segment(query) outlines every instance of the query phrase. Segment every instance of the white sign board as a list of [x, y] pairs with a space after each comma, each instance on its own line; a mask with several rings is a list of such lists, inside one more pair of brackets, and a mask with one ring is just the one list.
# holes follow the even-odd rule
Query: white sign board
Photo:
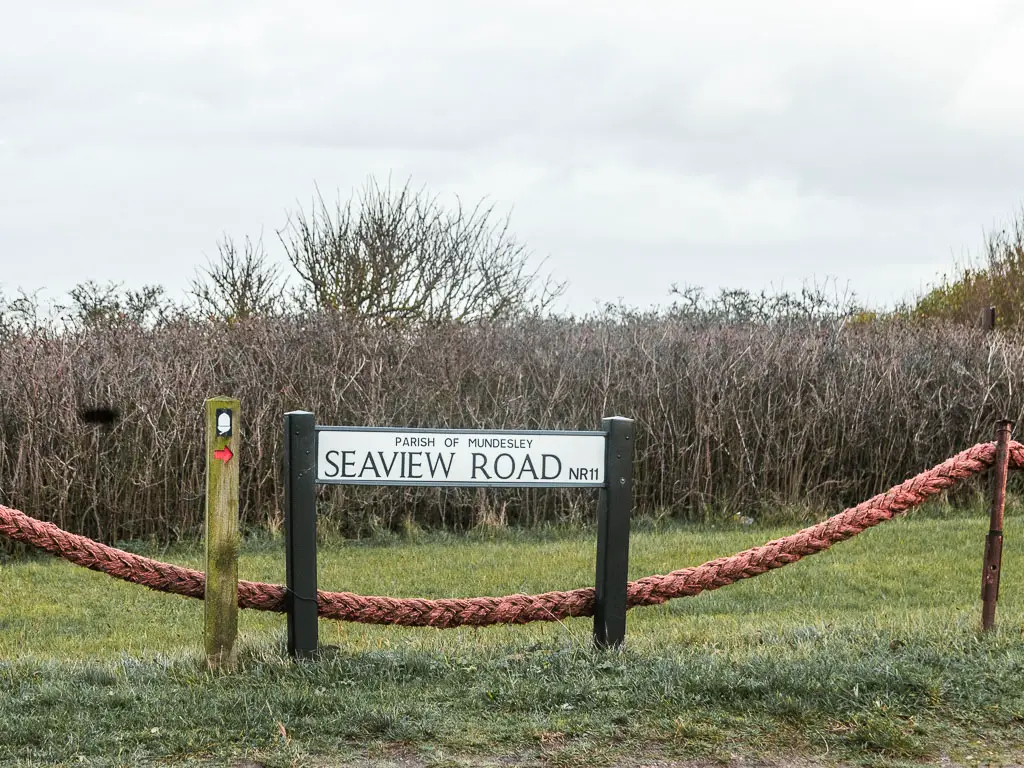
[[492, 431], [328, 427], [317, 427], [317, 481], [321, 483], [381, 485], [547, 487], [599, 487], [604, 485], [606, 434], [601, 432]]

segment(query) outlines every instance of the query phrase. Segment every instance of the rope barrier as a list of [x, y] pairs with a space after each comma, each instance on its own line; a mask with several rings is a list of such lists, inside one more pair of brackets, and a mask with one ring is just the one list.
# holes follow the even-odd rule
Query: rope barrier
[[[987, 470], [995, 462], [995, 443], [981, 443], [873, 498], [796, 533], [730, 556], [665, 574], [646, 577], [628, 584], [628, 607], [653, 605], [728, 585], [789, 564], [826, 549], [909, 510], [963, 480]], [[397, 598], [318, 591], [318, 615], [325, 618], [364, 623], [445, 628], [468, 625], [517, 624], [594, 615], [594, 588], [530, 595], [444, 599]], [[196, 570], [162, 562], [113, 548], [0, 505], [0, 534], [97, 571], [156, 590], [196, 598], [204, 597], [205, 574]], [[238, 605], [243, 608], [281, 612], [286, 610], [286, 591], [284, 586], [239, 580]], [[1009, 467], [1024, 469], [1024, 444], [1010, 442]]]

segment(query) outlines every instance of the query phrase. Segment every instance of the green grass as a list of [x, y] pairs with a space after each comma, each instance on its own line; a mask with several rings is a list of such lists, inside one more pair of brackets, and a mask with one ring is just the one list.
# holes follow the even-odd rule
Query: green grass
[[[295, 664], [284, 656], [284, 616], [246, 611], [240, 615], [241, 665], [236, 675], [209, 675], [202, 665], [202, 603], [155, 593], [45, 557], [9, 562], [0, 569], [0, 761], [26, 764], [188, 762], [219, 764], [242, 758], [270, 765], [401, 757], [432, 766], [508, 756], [523, 764], [582, 765], [632, 762], [639, 752], [662, 760], [795, 757], [816, 762], [853, 761], [870, 764], [935, 760], [944, 755], [959, 763], [1018, 760], [1024, 755], [1024, 571], [1018, 551], [1024, 528], [1008, 517], [997, 632], [979, 634], [981, 557], [988, 520], [980, 512], [970, 517], [896, 520], [807, 560], [727, 588], [629, 613], [626, 651], [599, 653], [590, 649], [590, 620], [481, 629], [431, 630], [321, 622], [321, 643], [335, 647], [320, 662]], [[319, 556], [320, 585], [327, 589], [405, 596], [443, 597], [566, 589], [593, 583], [594, 537], [589, 531], [503, 532], [462, 538], [430, 535], [386, 542], [324, 545]], [[665, 572], [756, 545], [793, 529], [668, 527], [634, 532], [631, 550], [631, 577]], [[285, 577], [282, 543], [264, 540], [243, 547], [241, 578], [280, 582]], [[201, 567], [197, 547], [165, 552], [163, 559]]]

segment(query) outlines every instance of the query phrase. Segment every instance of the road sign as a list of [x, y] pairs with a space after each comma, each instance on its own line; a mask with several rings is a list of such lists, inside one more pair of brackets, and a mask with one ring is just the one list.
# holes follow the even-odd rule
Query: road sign
[[605, 482], [605, 446], [607, 435], [603, 432], [516, 431], [317, 427], [317, 482], [330, 484], [537, 487], [602, 487]]
[[284, 521], [287, 583], [285, 605], [288, 618], [287, 651], [296, 658], [314, 657], [318, 648], [318, 617], [316, 509], [316, 484], [431, 486], [550, 487], [590, 487], [598, 489], [596, 570], [593, 635], [598, 647], [618, 646], [624, 642], [627, 601], [629, 522], [633, 501], [634, 421], [620, 417], [603, 418], [600, 431], [528, 431], [319, 426], [309, 411], [291, 411], [284, 416]]

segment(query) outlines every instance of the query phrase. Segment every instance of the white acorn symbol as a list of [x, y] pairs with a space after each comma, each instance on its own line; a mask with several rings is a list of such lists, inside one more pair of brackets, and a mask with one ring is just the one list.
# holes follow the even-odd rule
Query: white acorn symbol
[[231, 416], [227, 413], [220, 413], [217, 418], [217, 429], [219, 434], [225, 434], [229, 432], [231, 425]]

